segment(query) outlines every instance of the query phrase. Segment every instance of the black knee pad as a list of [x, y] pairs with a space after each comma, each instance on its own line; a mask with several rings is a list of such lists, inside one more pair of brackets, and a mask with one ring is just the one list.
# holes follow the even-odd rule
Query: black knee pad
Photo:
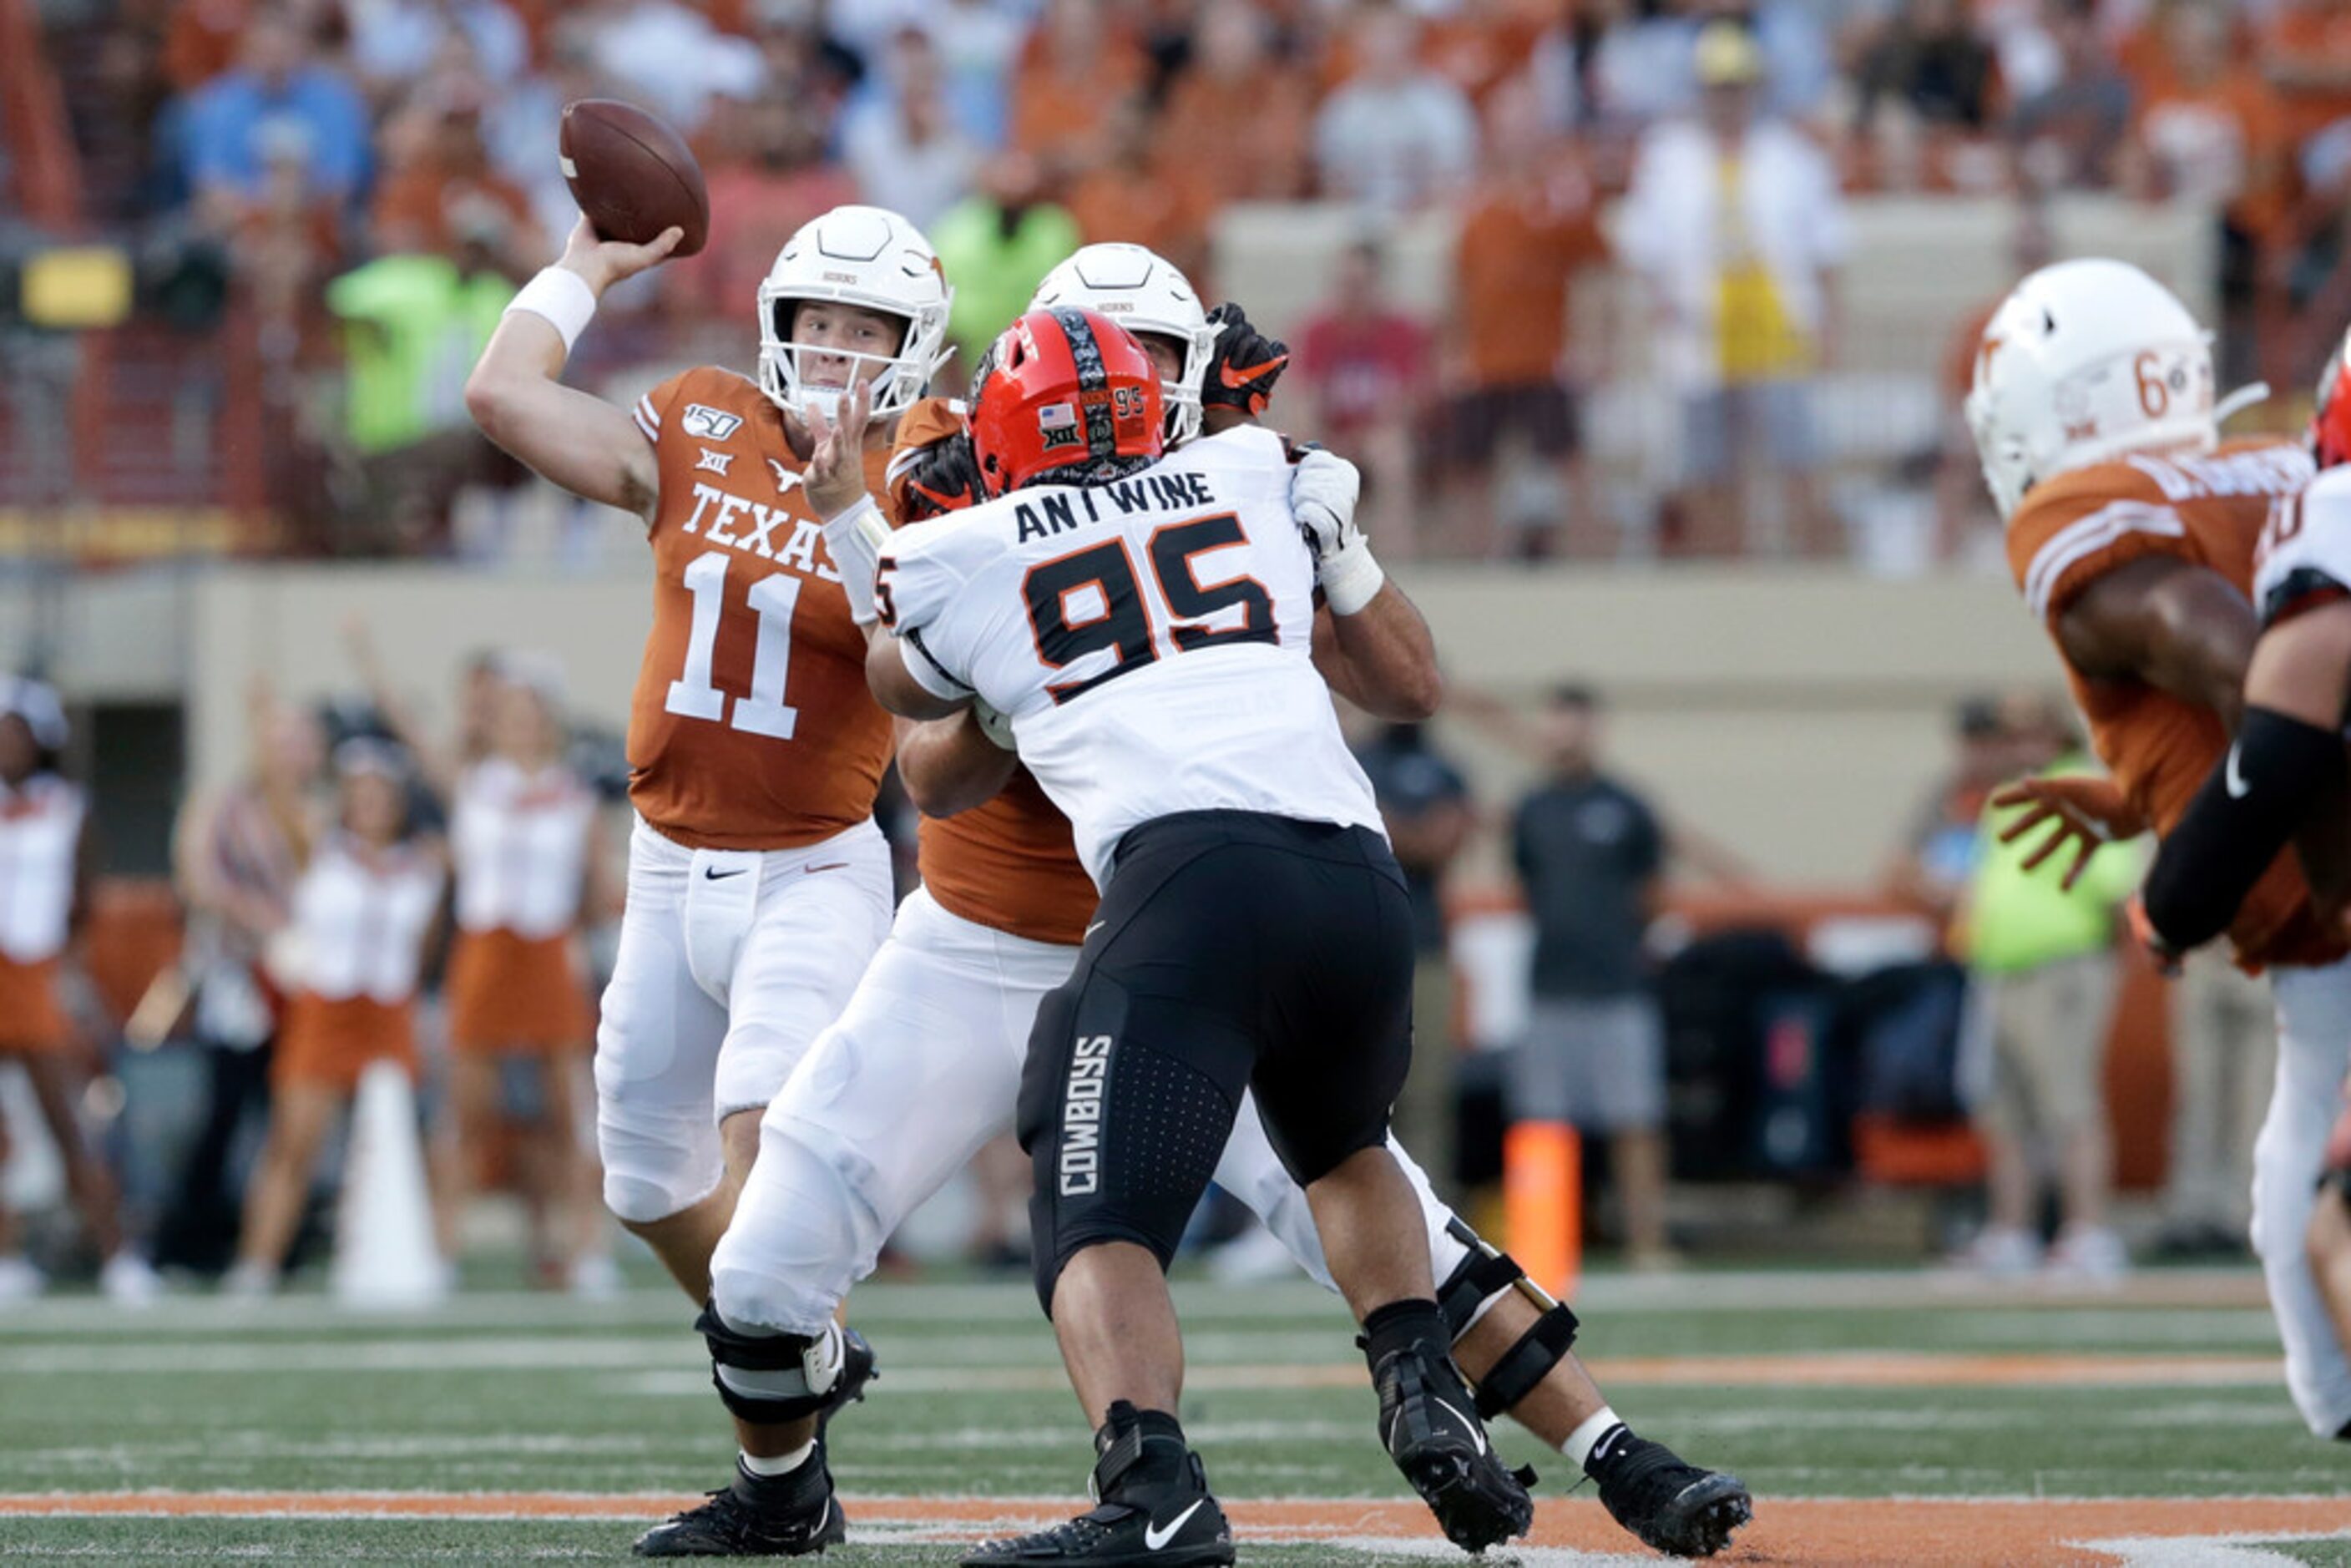
[[708, 1302], [694, 1325], [705, 1337], [712, 1357], [714, 1385], [729, 1412], [747, 1421], [769, 1425], [789, 1422], [822, 1413], [830, 1406], [842, 1376], [845, 1346], [841, 1331], [834, 1324], [820, 1336], [746, 1333], [728, 1324]]
[[1489, 1419], [1512, 1407], [1534, 1390], [1572, 1348], [1580, 1324], [1574, 1314], [1529, 1281], [1514, 1259], [1489, 1245], [1458, 1217], [1449, 1222], [1448, 1231], [1470, 1250], [1438, 1289], [1439, 1306], [1449, 1333], [1457, 1344], [1498, 1297], [1516, 1289], [1542, 1312], [1477, 1383], [1477, 1402], [1480, 1415]]

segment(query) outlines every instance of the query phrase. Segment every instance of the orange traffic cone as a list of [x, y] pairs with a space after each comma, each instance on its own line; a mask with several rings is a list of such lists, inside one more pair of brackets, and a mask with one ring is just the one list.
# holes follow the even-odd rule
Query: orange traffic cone
[[1504, 1145], [1505, 1219], [1509, 1250], [1534, 1283], [1563, 1301], [1573, 1297], [1581, 1264], [1581, 1153], [1579, 1134], [1573, 1125], [1559, 1122], [1531, 1121], [1516, 1123], [1506, 1131]]

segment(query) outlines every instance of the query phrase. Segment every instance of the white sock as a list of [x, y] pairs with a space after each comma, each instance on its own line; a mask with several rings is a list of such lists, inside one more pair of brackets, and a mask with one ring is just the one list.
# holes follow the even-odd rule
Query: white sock
[[1560, 1446], [1562, 1452], [1582, 1468], [1587, 1466], [1593, 1450], [1604, 1436], [1625, 1425], [1613, 1409], [1604, 1405], [1602, 1408], [1578, 1426]]
[[808, 1460], [815, 1450], [816, 1442], [812, 1439], [791, 1453], [775, 1458], [758, 1458], [745, 1452], [738, 1452], [738, 1462], [748, 1474], [764, 1479], [772, 1479], [790, 1473]]

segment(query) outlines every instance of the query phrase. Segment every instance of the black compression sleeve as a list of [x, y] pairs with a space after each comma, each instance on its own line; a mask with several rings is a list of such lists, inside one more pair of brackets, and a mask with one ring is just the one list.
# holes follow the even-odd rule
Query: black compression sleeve
[[2312, 802], [2341, 784], [2346, 771], [2345, 746], [2340, 735], [2263, 707], [2248, 707], [2235, 744], [2206, 779], [2186, 813], [2164, 839], [2143, 893], [2146, 913], [2157, 934], [2174, 948], [2184, 952], [2213, 938], [2229, 925], [2244, 898], [2302, 821]]

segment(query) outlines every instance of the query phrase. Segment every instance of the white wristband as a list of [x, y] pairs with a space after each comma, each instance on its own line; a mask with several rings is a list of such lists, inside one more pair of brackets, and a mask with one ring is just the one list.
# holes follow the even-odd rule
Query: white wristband
[[1360, 612], [1378, 594], [1384, 582], [1384, 572], [1366, 544], [1359, 537], [1354, 544], [1319, 565], [1317, 581], [1333, 615], [1347, 616]]
[[856, 502], [839, 515], [823, 520], [821, 527], [829, 552], [841, 577], [855, 624], [865, 626], [876, 620], [875, 586], [881, 548], [890, 538], [890, 527], [871, 494], [861, 494]]
[[538, 315], [559, 331], [568, 355], [595, 314], [599, 298], [591, 286], [577, 273], [558, 265], [543, 268], [518, 291], [507, 308], [508, 313], [519, 310]]

